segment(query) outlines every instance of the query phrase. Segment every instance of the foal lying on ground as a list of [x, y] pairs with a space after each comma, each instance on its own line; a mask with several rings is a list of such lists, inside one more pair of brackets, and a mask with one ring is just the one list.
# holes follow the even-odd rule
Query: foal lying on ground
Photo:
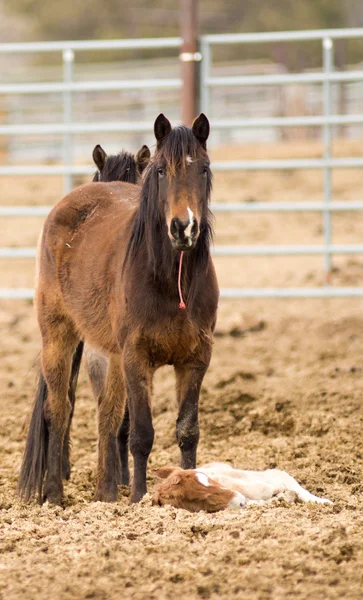
[[153, 498], [153, 504], [162, 506], [168, 504], [178, 508], [183, 508], [192, 512], [203, 510], [207, 512], [215, 512], [228, 508], [242, 508], [249, 504], [263, 504], [287, 491], [295, 492], [299, 500], [306, 502], [326, 503], [331, 504], [330, 500], [313, 495], [305, 489], [291, 476], [286, 472], [276, 469], [271, 469], [264, 471], [254, 471], [234, 469], [230, 465], [222, 463], [211, 463], [194, 470], [183, 470], [177, 467], [164, 467], [155, 471], [156, 475], [165, 480], [156, 486]]

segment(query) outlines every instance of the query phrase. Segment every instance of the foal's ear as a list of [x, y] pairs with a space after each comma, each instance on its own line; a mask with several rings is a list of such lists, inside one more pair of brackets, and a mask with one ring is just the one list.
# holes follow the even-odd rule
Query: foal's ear
[[155, 137], [159, 145], [163, 140], [163, 139], [167, 137], [171, 131], [172, 127], [168, 119], [161, 112], [156, 119], [154, 125], [154, 131]]
[[144, 170], [148, 164], [150, 160], [151, 152], [150, 154], [150, 150], [147, 145], [143, 145], [141, 149], [137, 152], [135, 160], [138, 173], [141, 175]]
[[93, 159], [97, 167], [100, 171], [103, 169], [105, 162], [107, 158], [107, 155], [103, 148], [98, 144], [99, 145], [96, 145], [93, 151]]
[[162, 468], [154, 469], [153, 471], [158, 478], [164, 479], [168, 477], [169, 477], [170, 474], [177, 470], [177, 468], [175, 467], [160, 467]]
[[192, 125], [192, 129], [193, 133], [202, 146], [206, 149], [206, 142], [209, 136], [210, 131], [210, 127], [209, 122], [207, 118], [204, 113], [201, 113], [194, 121]]

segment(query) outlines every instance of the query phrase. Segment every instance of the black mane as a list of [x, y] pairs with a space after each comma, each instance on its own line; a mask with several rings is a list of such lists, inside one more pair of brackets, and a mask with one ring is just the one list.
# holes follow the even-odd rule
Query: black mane
[[[194, 135], [191, 129], [185, 126], [173, 128], [157, 150], [153, 159], [148, 165], [141, 191], [140, 200], [140, 207], [137, 213], [127, 249], [124, 268], [127, 262], [132, 263], [135, 259], [141, 247], [146, 245], [148, 266], [152, 270], [155, 281], [159, 279], [164, 282], [171, 278], [175, 281], [175, 273], [178, 268], [180, 253], [173, 250], [165, 226], [165, 216], [163, 208], [158, 204], [158, 175], [157, 170], [161, 160], [165, 162], [169, 171], [173, 174], [177, 170], [186, 169], [188, 156], [194, 160], [203, 157], [208, 158], [207, 154]], [[194, 300], [198, 278], [196, 273], [206, 270], [209, 264], [210, 246], [213, 237], [212, 214], [209, 208], [210, 197], [212, 186], [212, 174], [208, 168], [206, 198], [203, 204], [199, 226], [200, 230], [198, 239], [195, 248], [184, 255], [185, 266], [184, 275], [187, 290], [186, 299], [190, 305]]]
[[138, 177], [138, 172], [134, 155], [125, 151], [121, 151], [119, 154], [107, 156], [105, 163], [101, 171], [96, 171], [96, 172], [93, 178], [93, 182], [102, 182], [121, 181], [129, 183], [136, 184]]

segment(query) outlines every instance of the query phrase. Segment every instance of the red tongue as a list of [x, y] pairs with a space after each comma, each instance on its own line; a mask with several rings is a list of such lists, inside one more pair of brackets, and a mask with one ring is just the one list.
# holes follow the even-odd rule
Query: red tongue
[[184, 252], [182, 251], [180, 255], [179, 269], [178, 276], [178, 289], [180, 301], [179, 306], [180, 309], [186, 309], [186, 306], [183, 300], [183, 298], [181, 288], [181, 278], [182, 266], [183, 256]]

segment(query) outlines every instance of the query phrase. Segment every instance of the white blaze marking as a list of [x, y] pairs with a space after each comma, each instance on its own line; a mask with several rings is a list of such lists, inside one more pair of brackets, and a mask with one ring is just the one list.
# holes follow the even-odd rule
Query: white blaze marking
[[190, 238], [191, 236], [191, 232], [194, 222], [194, 215], [190, 208], [188, 206], [187, 209], [189, 217], [189, 223], [187, 227], [185, 228], [184, 233], [186, 238]]
[[208, 487], [210, 486], [208, 476], [201, 472], [196, 471], [196, 476], [198, 480], [203, 486]]
[[192, 164], [193, 162], [193, 160], [191, 156], [189, 154], [186, 159], [187, 164]]

